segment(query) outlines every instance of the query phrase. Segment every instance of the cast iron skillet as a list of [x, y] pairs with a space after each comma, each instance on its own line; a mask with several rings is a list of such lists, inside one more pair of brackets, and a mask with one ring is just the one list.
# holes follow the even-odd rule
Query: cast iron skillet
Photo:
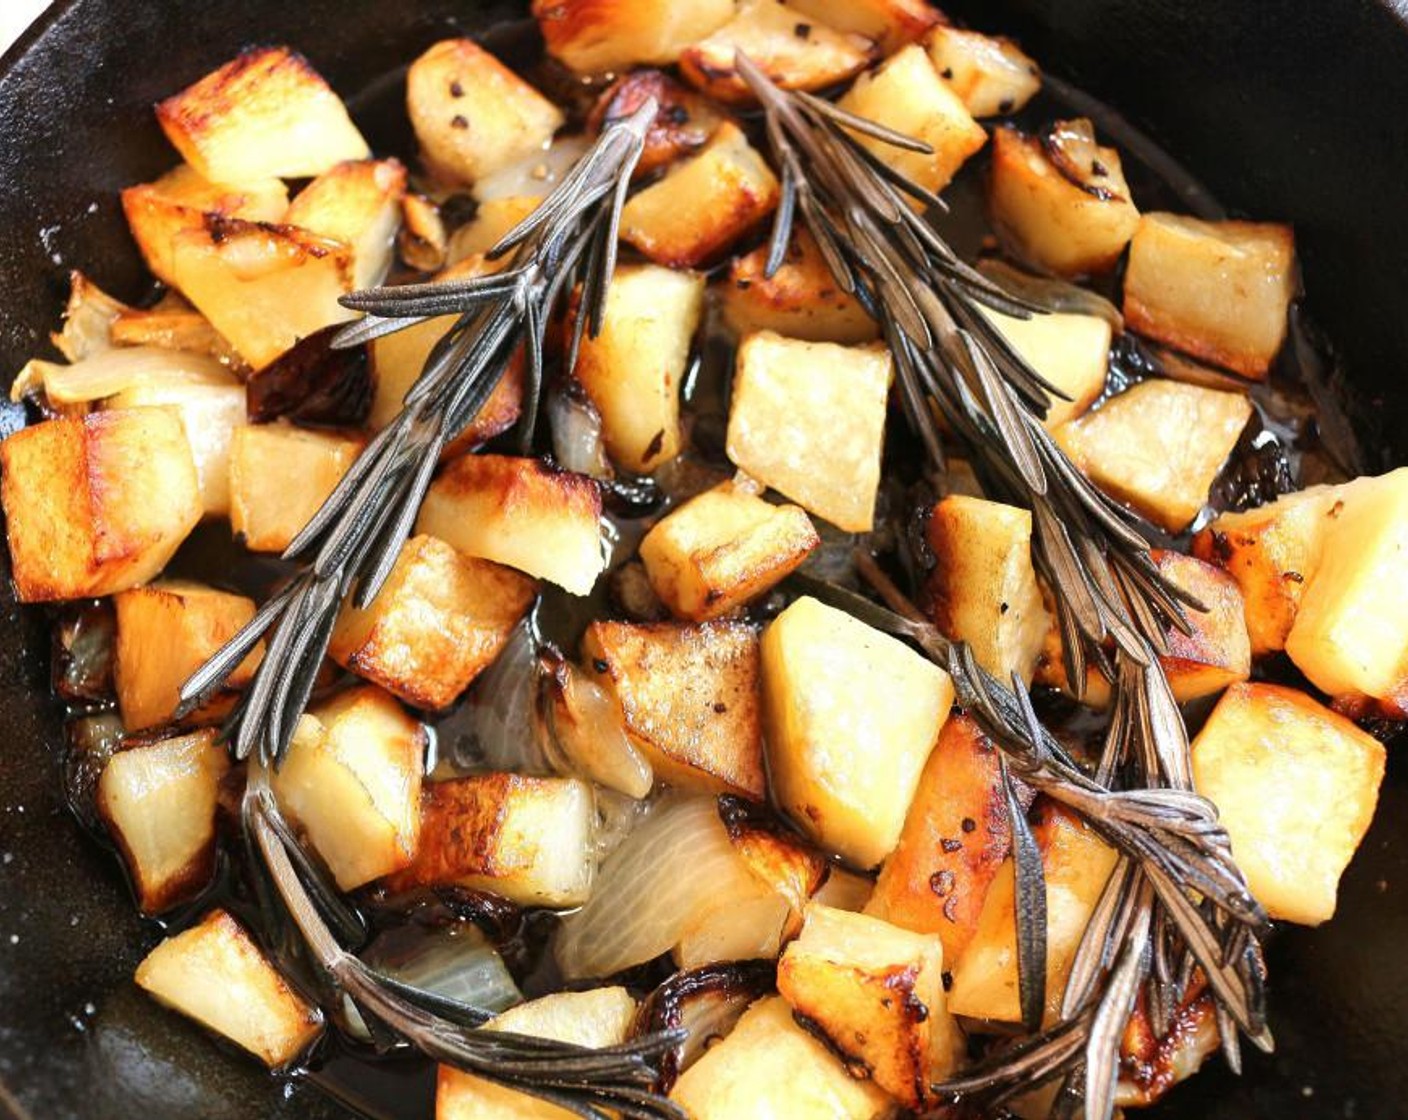
[[[1046, 66], [1116, 105], [1184, 161], [1234, 210], [1295, 223], [1311, 308], [1339, 347], [1363, 408], [1360, 419], [1383, 465], [1408, 461], [1408, 425], [1393, 422], [1408, 408], [1408, 142], [1408, 14], [1401, 0], [1308, 0], [1253, 6], [1241, 0], [961, 0], [949, 9], [984, 29], [1017, 33]], [[152, 121], [150, 105], [255, 42], [290, 43], [303, 50], [344, 94], [358, 90], [446, 34], [479, 32], [527, 6], [510, 0], [333, 0], [317, 4], [298, 0], [63, 0], [0, 63], [0, 368], [9, 376], [42, 345], [62, 306], [67, 265], [80, 265], [115, 294], [136, 298], [145, 280], [115, 200], [119, 188], [163, 172], [174, 159]], [[19, 611], [6, 587], [0, 645], [0, 1110], [44, 1120], [323, 1118], [349, 1115], [309, 1086], [283, 1087], [135, 992], [129, 976], [155, 936], [138, 921], [114, 861], [79, 834], [60, 801], [55, 769], [59, 716], [47, 699], [47, 632], [40, 611]], [[1286, 932], [1271, 946], [1273, 1058], [1251, 1055], [1240, 1081], [1222, 1071], [1219, 1059], [1153, 1115], [1166, 1118], [1396, 1117], [1408, 1115], [1408, 958], [1407, 786], [1402, 764], [1392, 766], [1374, 825], [1342, 887], [1339, 917], [1323, 930]], [[382, 151], [405, 146], [404, 124], [374, 121], [371, 140]], [[426, 1092], [419, 1083], [392, 1089], [403, 1100]]]

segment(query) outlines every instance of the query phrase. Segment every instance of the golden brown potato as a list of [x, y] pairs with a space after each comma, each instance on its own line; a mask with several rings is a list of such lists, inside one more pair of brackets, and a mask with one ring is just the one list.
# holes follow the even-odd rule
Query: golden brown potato
[[202, 509], [195, 464], [179, 419], [160, 408], [98, 412], [78, 418], [47, 421], [12, 434], [0, 446], [0, 496], [6, 516], [12, 572], [18, 599], [32, 602], [102, 596], [140, 585], [155, 577], [200, 519]]
[[688, 47], [679, 58], [680, 69], [685, 78], [702, 91], [724, 102], [751, 102], [755, 99], [736, 68], [735, 55], [742, 51], [774, 84], [784, 89], [816, 90], [850, 79], [872, 60], [874, 45], [862, 36], [841, 33], [780, 0], [744, 0], [734, 17], [714, 33]]
[[845, 531], [862, 532], [871, 529], [879, 480], [887, 402], [892, 370], [889, 352], [881, 348], [854, 348], [786, 339], [769, 331], [748, 336], [739, 349], [727, 435], [728, 457], [745, 472]]
[[1124, 312], [1129, 328], [1195, 356], [1253, 378], [1264, 378], [1286, 335], [1288, 307], [1297, 287], [1294, 238], [1290, 226], [1236, 221], [1210, 222], [1168, 213], [1144, 214], [1134, 234], [1124, 278]]
[[557, 470], [536, 459], [489, 455], [467, 455], [450, 463], [429, 490], [415, 531], [438, 537], [467, 555], [493, 560], [554, 583], [575, 595], [588, 595], [606, 565], [600, 529], [601, 497], [597, 482], [586, 476]]
[[640, 64], [665, 64], [675, 62], [687, 47], [717, 30], [734, 16], [734, 0], [699, 0], [685, 5], [666, 0], [533, 0], [532, 12], [539, 25], [550, 54], [578, 73], [589, 74], [623, 71]]
[[726, 115], [718, 106], [659, 69], [639, 69], [624, 75], [609, 86], [597, 100], [589, 117], [588, 128], [597, 133], [608, 124], [627, 117], [642, 106], [647, 98], [654, 98], [658, 106], [656, 115], [645, 135], [643, 150], [636, 167], [636, 177], [647, 174], [691, 153], [705, 145]]
[[97, 787], [97, 808], [124, 858], [143, 913], [156, 914], [197, 895], [208, 884], [215, 870], [217, 797], [220, 781], [229, 768], [229, 754], [211, 729], [117, 752], [104, 768]]
[[645, 475], [676, 456], [681, 448], [680, 391], [704, 307], [705, 281], [701, 275], [648, 265], [623, 265], [615, 271], [607, 297], [601, 332], [595, 339], [584, 333], [574, 373], [601, 416], [603, 442], [612, 459], [627, 470]]
[[684, 971], [731, 961], [776, 960], [790, 925], [792, 911], [786, 900], [776, 893], [761, 892], [746, 898], [731, 900], [729, 905], [710, 909], [687, 926], [672, 953], [676, 965]]
[[420, 793], [426, 741], [426, 731], [388, 693], [364, 685], [344, 692], [300, 717], [288, 754], [270, 780], [281, 807], [302, 830], [342, 890], [349, 890], [406, 867], [416, 854], [420, 825]]
[[545, 147], [564, 120], [558, 107], [470, 39], [447, 39], [433, 45], [413, 63], [407, 75], [407, 109], [428, 170], [448, 183], [470, 184]]
[[947, 674], [904, 644], [814, 599], [804, 597], [794, 602], [766, 628], [762, 645], [768, 774], [776, 802], [813, 840], [863, 870], [876, 866], [895, 848], [925, 763], [951, 710], [954, 686]]
[[370, 150], [338, 97], [302, 55], [284, 46], [252, 49], [156, 106], [157, 119], [169, 140], [200, 175], [214, 183], [245, 183], [268, 178], [298, 179], [319, 175], [341, 161], [367, 158]]
[[[115, 686], [125, 728], [130, 732], [162, 725], [173, 718], [181, 686], [213, 654], [254, 617], [255, 603], [246, 597], [187, 582], [163, 582], [118, 593], [114, 599], [117, 627], [114, 655]], [[252, 652], [226, 683], [226, 690], [237, 691], [249, 683], [262, 655], [262, 646]], [[211, 722], [222, 718], [231, 704], [229, 696], [215, 700], [190, 719]]]
[[1060, 313], [1037, 314], [1025, 320], [981, 308], [981, 313], [996, 325], [1006, 339], [1037, 373], [1070, 399], [1051, 398], [1044, 424], [1049, 431], [1085, 413], [1105, 390], [1113, 330], [1107, 320], [1095, 315]]
[[419, 848], [411, 865], [386, 880], [393, 892], [422, 886], [457, 885], [492, 891], [523, 905], [565, 908], [581, 905], [589, 893], [594, 872], [592, 849], [595, 809], [590, 785], [577, 779], [535, 778], [509, 773], [493, 773], [429, 784], [423, 791]]
[[943, 19], [940, 12], [923, 0], [790, 0], [796, 10], [838, 30], [857, 34], [876, 42], [883, 54], [889, 55], [919, 38], [930, 28]]
[[[995, 129], [988, 198], [995, 226], [1015, 252], [1043, 270], [1068, 277], [1108, 271], [1118, 261], [1139, 223], [1139, 213], [1131, 198], [1117, 150], [1094, 145], [1093, 134], [1075, 147], [1086, 152], [1083, 165], [1058, 167], [1041, 141], [1006, 127]], [[1084, 131], [1090, 122], [1078, 121], [1059, 124], [1054, 128]]]
[[974, 935], [988, 889], [1010, 851], [1011, 827], [1000, 777], [998, 753], [969, 717], [959, 714], [947, 721], [922, 773], [896, 848], [885, 862], [864, 912], [919, 933], [936, 933], [942, 941], [945, 961], [957, 962]]
[[1167, 628], [1168, 653], [1160, 658], [1176, 699], [1181, 703], [1216, 693], [1235, 682], [1245, 680], [1250, 676], [1251, 653], [1242, 595], [1234, 579], [1222, 570], [1200, 560], [1171, 551], [1157, 549], [1151, 554], [1162, 575], [1175, 585], [1193, 594], [1207, 610], [1185, 609], [1189, 630], [1186, 634], [1172, 625]]
[[248, 425], [236, 429], [232, 436], [230, 466], [231, 526], [246, 548], [258, 552], [283, 552], [323, 504], [359, 454], [363, 444], [361, 438], [307, 430], [280, 423], [267, 425]]
[[1385, 749], [1376, 739], [1296, 690], [1262, 683], [1243, 683], [1228, 690], [1191, 746], [1195, 789], [1213, 801], [1231, 840], [1234, 854], [1253, 894], [1273, 918], [1316, 926], [1334, 916], [1338, 882], [1371, 822], [1385, 765]]
[[767, 591], [800, 566], [821, 541], [810, 520], [799, 506], [770, 504], [758, 496], [755, 488], [739, 481], [728, 481], [683, 503], [655, 525], [641, 542], [640, 553], [651, 587], [674, 615], [695, 622], [724, 616]]
[[874, 341], [880, 329], [855, 298], [840, 289], [812, 235], [804, 226], [798, 225], [781, 267], [771, 278], [764, 275], [769, 251], [766, 245], [733, 260], [728, 277], [718, 288], [724, 319], [740, 338], [756, 331], [772, 331], [793, 339], [850, 345]]
[[352, 249], [354, 287], [361, 289], [372, 287], [382, 282], [391, 266], [406, 186], [406, 169], [395, 159], [344, 162], [319, 175], [293, 199], [283, 222], [347, 245]]
[[1197, 1072], [1205, 1059], [1219, 1050], [1220, 1038], [1214, 999], [1197, 980], [1188, 986], [1188, 994], [1174, 1011], [1167, 1032], [1161, 1036], [1157, 1034], [1142, 1000], [1136, 1006], [1121, 1043], [1121, 1070], [1114, 1103], [1121, 1108], [1144, 1108], [1155, 1103], [1174, 1087]]
[[631, 197], [621, 213], [621, 237], [656, 263], [674, 268], [690, 268], [709, 263], [721, 256], [734, 242], [756, 229], [776, 206], [781, 188], [775, 175], [738, 127], [727, 121], [719, 126], [706, 146], [671, 169], [662, 178]]
[[1252, 414], [1252, 407], [1245, 396], [1167, 380], [1144, 381], [1107, 401], [1102, 407], [1057, 429], [1054, 437], [1080, 469], [1103, 490], [1171, 533], [1185, 530], [1205, 505], [1212, 485]]
[[[850, 875], [831, 863], [823, 852], [800, 841], [769, 808], [733, 797], [719, 801], [719, 812], [730, 842], [756, 878], [781, 897], [790, 910], [787, 933], [791, 937], [800, 928], [802, 912], [813, 898], [830, 882], [833, 875], [840, 878]], [[843, 894], [844, 885], [838, 885], [832, 896]], [[864, 877], [851, 875], [856, 880]]]
[[845, 110], [927, 143], [933, 150], [928, 153], [908, 151], [859, 134], [856, 138], [883, 162], [933, 194], [943, 190], [964, 163], [986, 143], [986, 132], [975, 122], [956, 93], [944, 83], [922, 47], [913, 45], [904, 48], [875, 70], [862, 75], [838, 104]]
[[384, 588], [370, 606], [360, 610], [348, 602], [343, 608], [332, 635], [328, 654], [341, 665], [417, 707], [432, 710], [447, 708], [496, 657], [537, 594], [534, 580], [492, 562], [465, 557], [437, 538], [421, 535], [408, 540]]
[[408, 192], [401, 198], [401, 229], [397, 237], [397, 248], [402, 258], [410, 267], [423, 272], [437, 271], [446, 265], [448, 256], [448, 234], [439, 208], [434, 201], [418, 193]]
[[321, 1014], [295, 991], [272, 966], [242, 926], [228, 912], [218, 909], [209, 912], [198, 924], [161, 942], [139, 965], [134, 978], [137, 984], [160, 1002], [242, 1047], [272, 1068], [284, 1067], [305, 1050], [322, 1029]]
[[759, 644], [756, 630], [747, 624], [718, 622], [693, 625], [672, 623], [642, 624], [596, 621], [589, 626], [583, 641], [583, 656], [596, 672], [598, 681], [612, 689], [623, 711], [628, 736], [649, 762], [657, 779], [687, 790], [708, 793], [740, 793], [760, 801], [766, 794], [759, 692]]
[[[496, 246], [502, 238], [540, 205], [542, 198], [535, 196], [510, 196], [479, 201], [473, 219], [455, 230], [450, 238], [447, 255], [447, 262], [450, 268], [471, 257], [481, 258]], [[498, 262], [486, 262], [490, 267], [503, 267], [504, 257]]]
[[1010, 114], [1022, 108], [1040, 90], [1041, 78], [1037, 65], [1010, 39], [989, 36], [940, 23], [931, 31], [926, 41], [930, 59], [940, 75], [954, 89], [974, 118]]

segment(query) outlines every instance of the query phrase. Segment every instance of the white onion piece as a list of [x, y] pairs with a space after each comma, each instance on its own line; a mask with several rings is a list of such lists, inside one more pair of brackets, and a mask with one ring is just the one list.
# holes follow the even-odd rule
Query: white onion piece
[[601, 479], [612, 478], [613, 472], [604, 448], [600, 415], [590, 401], [573, 391], [554, 391], [549, 394], [546, 409], [553, 442], [554, 457], [563, 469]]
[[593, 894], [581, 909], [563, 920], [554, 946], [558, 962], [568, 979], [606, 976], [651, 960], [674, 947], [701, 916], [720, 907], [754, 901], [765, 890], [733, 849], [712, 797], [698, 797], [661, 802], [601, 866]]
[[458, 922], [443, 928], [431, 929], [409, 926], [391, 930], [378, 937], [362, 958], [368, 965], [398, 980], [485, 1011], [500, 1012], [521, 1002], [523, 998], [501, 957], [480, 929], [471, 922]]
[[1112, 302], [1095, 292], [1064, 280], [1034, 275], [1018, 269], [1000, 259], [990, 258], [979, 262], [978, 269], [983, 275], [997, 282], [1008, 291], [1052, 312], [1089, 315], [1103, 319], [1109, 323], [1116, 334], [1124, 333], [1124, 321], [1122, 313]]
[[76, 271], [71, 276], [71, 293], [65, 310], [62, 330], [51, 336], [53, 343], [68, 361], [77, 363], [112, 348], [111, 335], [111, 324], [118, 315], [131, 308], [104, 292], [83, 274]]
[[476, 681], [470, 699], [442, 728], [442, 747], [449, 748], [449, 765], [456, 771], [511, 771], [532, 775], [550, 775], [557, 772], [544, 748], [544, 732], [538, 708], [542, 677], [538, 638], [530, 618], [520, 622], [493, 663]]
[[607, 788], [637, 799], [643, 798], [652, 790], [653, 774], [650, 765], [628, 740], [619, 705], [607, 692], [571, 663], [559, 660], [546, 684], [545, 703], [548, 732], [566, 768]]
[[45, 365], [43, 371], [43, 387], [48, 400], [57, 405], [85, 403], [100, 400], [128, 390], [140, 382], [167, 384], [180, 383], [199, 383], [217, 385], [237, 385], [237, 379], [215, 359], [194, 353], [151, 347], [133, 347], [107, 350], [70, 365]]
[[519, 197], [545, 198], [579, 160], [589, 145], [585, 136], [570, 136], [557, 141], [547, 148], [478, 180], [474, 185], [472, 195], [479, 201]]

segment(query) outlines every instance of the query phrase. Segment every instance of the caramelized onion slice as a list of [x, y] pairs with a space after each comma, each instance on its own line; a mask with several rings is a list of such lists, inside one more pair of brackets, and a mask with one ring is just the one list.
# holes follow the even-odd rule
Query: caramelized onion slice
[[1078, 118], [1073, 120], [1053, 122], [1041, 136], [1041, 143], [1053, 167], [1071, 184], [1101, 201], [1123, 201], [1123, 197], [1112, 189], [1110, 172], [1105, 163], [1096, 140], [1094, 126], [1088, 118]]

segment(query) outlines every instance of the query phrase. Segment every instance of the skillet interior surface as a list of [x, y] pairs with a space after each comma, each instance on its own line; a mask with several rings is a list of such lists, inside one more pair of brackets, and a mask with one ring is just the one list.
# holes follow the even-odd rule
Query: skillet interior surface
[[[1394, 4], [1353, 0], [1246, 5], [1234, 0], [1199, 0], [1198, 4], [1144, 0], [992, 0], [949, 7], [981, 28], [1017, 34], [1044, 64], [1118, 107], [1183, 161], [1233, 210], [1297, 225], [1310, 308], [1340, 348], [1360, 405], [1357, 417], [1377, 457], [1372, 467], [1408, 461], [1408, 376], [1408, 211], [1401, 202], [1408, 164], [1401, 123], [1408, 111], [1408, 33]], [[63, 304], [68, 266], [80, 265], [118, 296], [137, 297], [146, 283], [117, 204], [117, 190], [165, 171], [173, 157], [150, 117], [150, 105], [254, 42], [288, 42], [303, 50], [342, 92], [356, 91], [446, 34], [475, 33], [523, 12], [522, 3], [431, 0], [394, 4], [357, 0], [321, 5], [255, 0], [153, 4], [140, 0], [67, 0], [0, 62], [0, 369], [12, 374], [44, 344]], [[136, 918], [115, 861], [76, 830], [59, 793], [56, 767], [61, 720], [47, 693], [47, 624], [41, 611], [19, 610], [6, 586], [0, 635], [0, 1108], [39, 1118], [329, 1118], [348, 1114], [306, 1085], [282, 1086], [146, 1000], [129, 983], [132, 969], [156, 936]], [[1217, 1062], [1150, 1116], [1219, 1119], [1408, 1116], [1408, 964], [1400, 947], [1408, 942], [1408, 791], [1402, 762], [1392, 758], [1376, 821], [1342, 887], [1339, 917], [1321, 930], [1283, 932], [1270, 948], [1276, 1056], [1248, 1055], [1245, 1077], [1234, 1080]], [[371, 131], [374, 148], [396, 147], [394, 121]], [[390, 1089], [408, 1104], [425, 1088], [419, 1083]]]

